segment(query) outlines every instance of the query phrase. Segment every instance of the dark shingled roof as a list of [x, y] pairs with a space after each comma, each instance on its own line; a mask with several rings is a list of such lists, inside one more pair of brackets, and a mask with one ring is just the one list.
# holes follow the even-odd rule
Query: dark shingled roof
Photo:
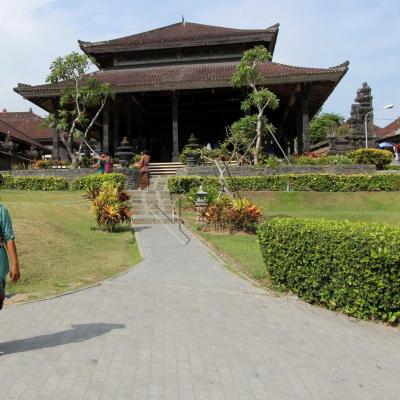
[[12, 125], [1, 119], [0, 120], [0, 132], [6, 135], [9, 134], [13, 140], [14, 140], [25, 143], [25, 144], [32, 145], [36, 148], [40, 148], [44, 149], [46, 147], [44, 147], [36, 141], [23, 133]]
[[[239, 62], [223, 62], [219, 63], [172, 65], [137, 68], [115, 69], [103, 69], [88, 75], [97, 79], [102, 82], [110, 83], [116, 92], [133, 91], [143, 91], [166, 90], [230, 86], [229, 81]], [[305, 81], [319, 81], [324, 80], [339, 81], [349, 67], [347, 62], [338, 66], [329, 68], [311, 68], [286, 65], [272, 62], [260, 64], [261, 71], [265, 78], [265, 84]], [[33, 86], [21, 85], [13, 90], [28, 98], [33, 95], [56, 95], [64, 83]]]
[[27, 112], [10, 112], [4, 111], [0, 113], [0, 120], [4, 121], [30, 138], [35, 140], [46, 139], [52, 139], [53, 135], [53, 130], [47, 127], [42, 127], [43, 120], [40, 116], [35, 114], [31, 111]]
[[279, 23], [266, 29], [239, 29], [215, 26], [201, 24], [188, 22], [182, 22], [141, 33], [106, 41], [92, 42], [78, 41], [82, 50], [88, 53], [121, 48], [132, 47], [141, 47], [161, 45], [164, 47], [168, 44], [175, 44], [178, 42], [203, 42], [208, 45], [210, 41], [219, 40], [223, 41], [243, 38], [244, 39], [256, 37], [265, 40], [272, 40], [278, 32], [279, 28]]

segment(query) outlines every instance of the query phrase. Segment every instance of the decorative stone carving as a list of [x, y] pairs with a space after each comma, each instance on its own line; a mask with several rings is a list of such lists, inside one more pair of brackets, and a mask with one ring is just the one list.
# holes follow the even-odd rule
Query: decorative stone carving
[[26, 155], [30, 158], [34, 160], [36, 160], [37, 159], [39, 154], [38, 152], [33, 145], [31, 145], [29, 150], [25, 150]]
[[365, 147], [365, 118], [368, 113], [370, 113], [367, 118], [368, 128], [369, 147], [375, 147], [375, 138], [373, 135], [373, 114], [371, 111], [373, 110], [371, 90], [367, 82], [364, 82], [361, 88], [357, 90], [357, 95], [354, 101], [356, 102], [351, 105], [350, 116], [347, 122], [349, 125], [349, 134], [342, 137], [328, 137], [329, 145], [328, 154], [342, 154], [352, 150], [354, 150]]
[[197, 139], [194, 135], [193, 132], [188, 139], [188, 143], [186, 146], [186, 164], [189, 166], [194, 166], [199, 164], [200, 156], [200, 152], [196, 151], [199, 147], [199, 145]]
[[6, 152], [11, 153], [14, 147], [13, 141], [12, 140], [10, 134], [7, 134], [5, 140], [0, 142], [1, 148]]

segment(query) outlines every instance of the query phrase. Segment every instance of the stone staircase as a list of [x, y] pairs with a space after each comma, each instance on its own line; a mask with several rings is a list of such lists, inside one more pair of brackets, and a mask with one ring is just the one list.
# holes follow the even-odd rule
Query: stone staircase
[[132, 222], [134, 224], [147, 224], [172, 223], [172, 201], [167, 186], [168, 176], [164, 175], [151, 176], [150, 186], [148, 190], [139, 190], [129, 191], [131, 198], [131, 209], [133, 213]]
[[164, 163], [150, 163], [149, 166], [151, 176], [168, 175], [175, 175], [178, 169], [184, 168], [184, 164], [180, 162], [166, 162]]

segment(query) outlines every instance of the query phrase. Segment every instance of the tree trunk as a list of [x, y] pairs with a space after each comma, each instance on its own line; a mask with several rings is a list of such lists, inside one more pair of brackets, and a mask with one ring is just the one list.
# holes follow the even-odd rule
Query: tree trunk
[[254, 159], [254, 164], [259, 164], [260, 153], [262, 141], [261, 142], [262, 136], [262, 131], [261, 133], [262, 124], [262, 120], [263, 112], [259, 108], [259, 112], [257, 116], [256, 136], [256, 141]]
[[[77, 166], [77, 158], [73, 152], [74, 151], [71, 151], [69, 144], [69, 140], [67, 141], [64, 136], [62, 132], [60, 132], [60, 136], [59, 136], [62, 142], [67, 150], [69, 156], [71, 160], [71, 168], [76, 168]], [[72, 139], [73, 141], [73, 136]]]

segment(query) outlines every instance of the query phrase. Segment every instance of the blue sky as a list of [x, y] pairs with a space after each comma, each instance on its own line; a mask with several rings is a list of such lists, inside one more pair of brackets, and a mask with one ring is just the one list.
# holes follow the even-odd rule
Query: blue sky
[[12, 88], [19, 82], [37, 84], [44, 82], [51, 62], [55, 57], [78, 49], [77, 40], [97, 41], [132, 34], [178, 22], [184, 14], [186, 21], [241, 28], [264, 28], [279, 22], [281, 25], [273, 61], [303, 66], [328, 67], [350, 60], [350, 70], [324, 106], [324, 111], [337, 112], [347, 117], [357, 89], [366, 80], [373, 89], [374, 105], [376, 109], [390, 103], [394, 103], [397, 109], [376, 113], [376, 123], [382, 127], [400, 114], [400, 80], [399, 76], [400, 58], [400, 0], [377, 1], [367, 0], [282, 0], [278, 1], [262, 0], [177, 1], [95, 0], [0, 0], [0, 48], [2, 57], [0, 63], [0, 108], [6, 108], [10, 111], [26, 110], [32, 105], [13, 92]]

